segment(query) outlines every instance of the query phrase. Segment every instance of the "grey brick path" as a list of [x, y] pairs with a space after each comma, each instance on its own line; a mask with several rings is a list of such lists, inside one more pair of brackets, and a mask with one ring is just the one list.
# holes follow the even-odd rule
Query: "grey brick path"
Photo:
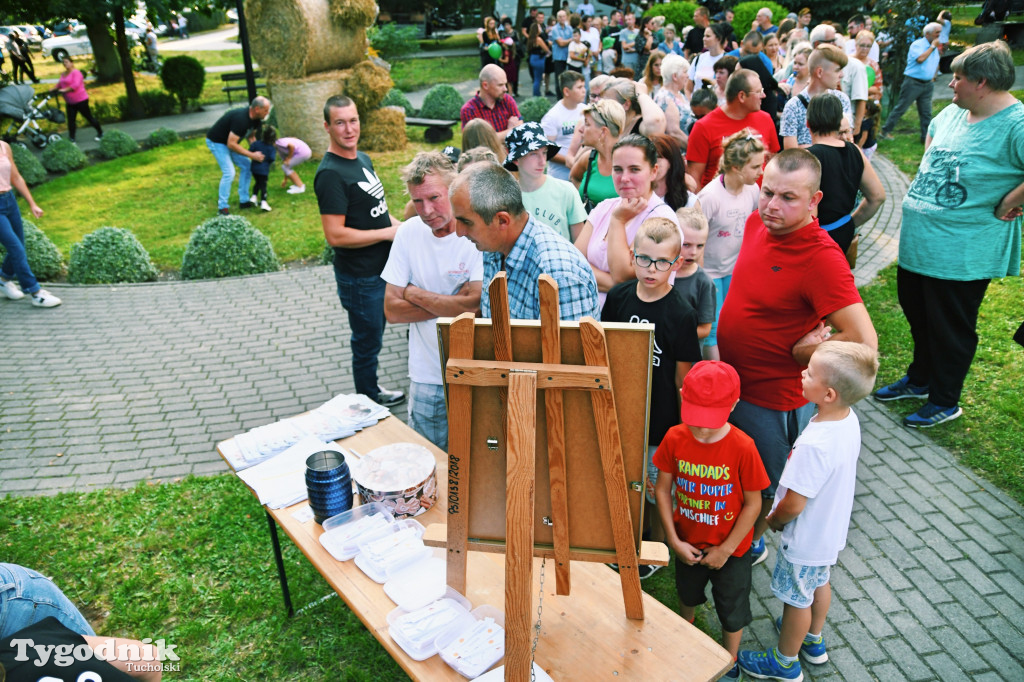
[[[8, 350], [0, 369], [0, 494], [25, 495], [128, 486], [142, 480], [169, 481], [188, 474], [217, 474], [226, 470], [214, 450], [215, 443], [248, 428], [314, 407], [337, 393], [351, 391], [347, 326], [328, 267], [315, 267], [262, 276], [216, 281], [106, 287], [51, 286], [66, 304], [53, 310], [36, 310], [24, 302], [0, 301], [0, 343]], [[833, 573], [834, 600], [825, 632], [832, 660], [824, 666], [804, 666], [811, 680], [1024, 680], [1024, 513], [1019, 505], [962, 466], [923, 435], [906, 430], [883, 408], [867, 399], [857, 407], [863, 426], [863, 447], [849, 544]], [[896, 257], [900, 203], [908, 181], [887, 160], [875, 163], [890, 199], [863, 232], [856, 280], [862, 285]], [[771, 559], [754, 570], [753, 621], [744, 638], [744, 647], [769, 646], [776, 640], [772, 622], [782, 609], [769, 590]], [[407, 387], [405, 326], [388, 327], [381, 359], [382, 382], [391, 387]]]

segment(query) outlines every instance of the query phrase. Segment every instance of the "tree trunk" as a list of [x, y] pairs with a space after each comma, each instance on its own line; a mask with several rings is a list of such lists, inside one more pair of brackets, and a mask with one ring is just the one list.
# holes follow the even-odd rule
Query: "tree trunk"
[[102, 83], [109, 83], [120, 82], [122, 78], [122, 70], [115, 47], [107, 26], [107, 18], [105, 13], [86, 19], [87, 34], [92, 46], [97, 82]]
[[117, 47], [118, 53], [123, 74], [127, 101], [127, 111], [121, 112], [124, 117], [130, 119], [144, 118], [144, 108], [134, 80], [134, 74], [132, 69], [130, 47], [125, 33], [124, 14], [123, 7], [119, 4], [115, 4], [113, 10]]

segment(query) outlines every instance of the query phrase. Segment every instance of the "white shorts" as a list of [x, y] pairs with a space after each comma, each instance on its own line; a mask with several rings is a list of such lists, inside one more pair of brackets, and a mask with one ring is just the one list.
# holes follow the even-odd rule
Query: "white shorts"
[[816, 589], [828, 583], [830, 578], [830, 566], [807, 566], [790, 563], [779, 551], [771, 583], [771, 589], [775, 596], [785, 603], [801, 609], [810, 607], [814, 600], [814, 593]]

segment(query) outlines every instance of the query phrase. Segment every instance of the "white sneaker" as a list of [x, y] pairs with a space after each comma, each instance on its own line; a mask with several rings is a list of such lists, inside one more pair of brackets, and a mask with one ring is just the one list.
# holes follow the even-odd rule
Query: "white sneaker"
[[270, 212], [272, 209], [271, 207], [266, 200], [263, 200], [260, 204], [260, 208], [264, 211]]
[[11, 280], [0, 279], [0, 291], [8, 298], [12, 300], [18, 300], [24, 297], [24, 294], [15, 282]]
[[300, 186], [292, 185], [286, 190], [288, 194], [300, 194], [305, 192], [305, 186]]
[[50, 308], [58, 306], [61, 304], [61, 300], [44, 289], [41, 289], [32, 295], [31, 302], [33, 306], [45, 308]]
[[250, 197], [249, 201], [252, 203], [258, 203], [259, 200], [258, 195], [254, 194]]

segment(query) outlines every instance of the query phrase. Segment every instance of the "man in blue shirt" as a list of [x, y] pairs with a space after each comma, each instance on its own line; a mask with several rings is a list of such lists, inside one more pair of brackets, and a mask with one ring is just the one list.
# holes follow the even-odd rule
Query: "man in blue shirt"
[[940, 45], [939, 38], [943, 26], [935, 21], [924, 26], [923, 36], [912, 43], [909, 49], [906, 67], [898, 101], [886, 120], [881, 132], [880, 138], [889, 140], [893, 139], [892, 130], [912, 103], [916, 103], [920, 121], [920, 142], [924, 143], [932, 117], [932, 109], [933, 83], [939, 68], [940, 56]]
[[573, 38], [572, 29], [568, 22], [567, 14], [564, 10], [560, 10], [556, 15], [557, 23], [552, 28], [549, 33], [551, 44], [554, 73], [556, 83], [561, 73], [567, 69], [568, 47]]
[[481, 315], [489, 318], [491, 314], [488, 286], [498, 271], [505, 271], [508, 279], [509, 316], [513, 319], [539, 319], [540, 312], [538, 276], [547, 273], [558, 284], [560, 316], [564, 320], [577, 320], [584, 316], [599, 317], [597, 286], [591, 267], [581, 252], [550, 227], [534, 219], [523, 206], [521, 188], [513, 176], [498, 164], [482, 162], [469, 166], [455, 178], [449, 190], [458, 235], [469, 238], [483, 254], [483, 289], [481, 299]]

